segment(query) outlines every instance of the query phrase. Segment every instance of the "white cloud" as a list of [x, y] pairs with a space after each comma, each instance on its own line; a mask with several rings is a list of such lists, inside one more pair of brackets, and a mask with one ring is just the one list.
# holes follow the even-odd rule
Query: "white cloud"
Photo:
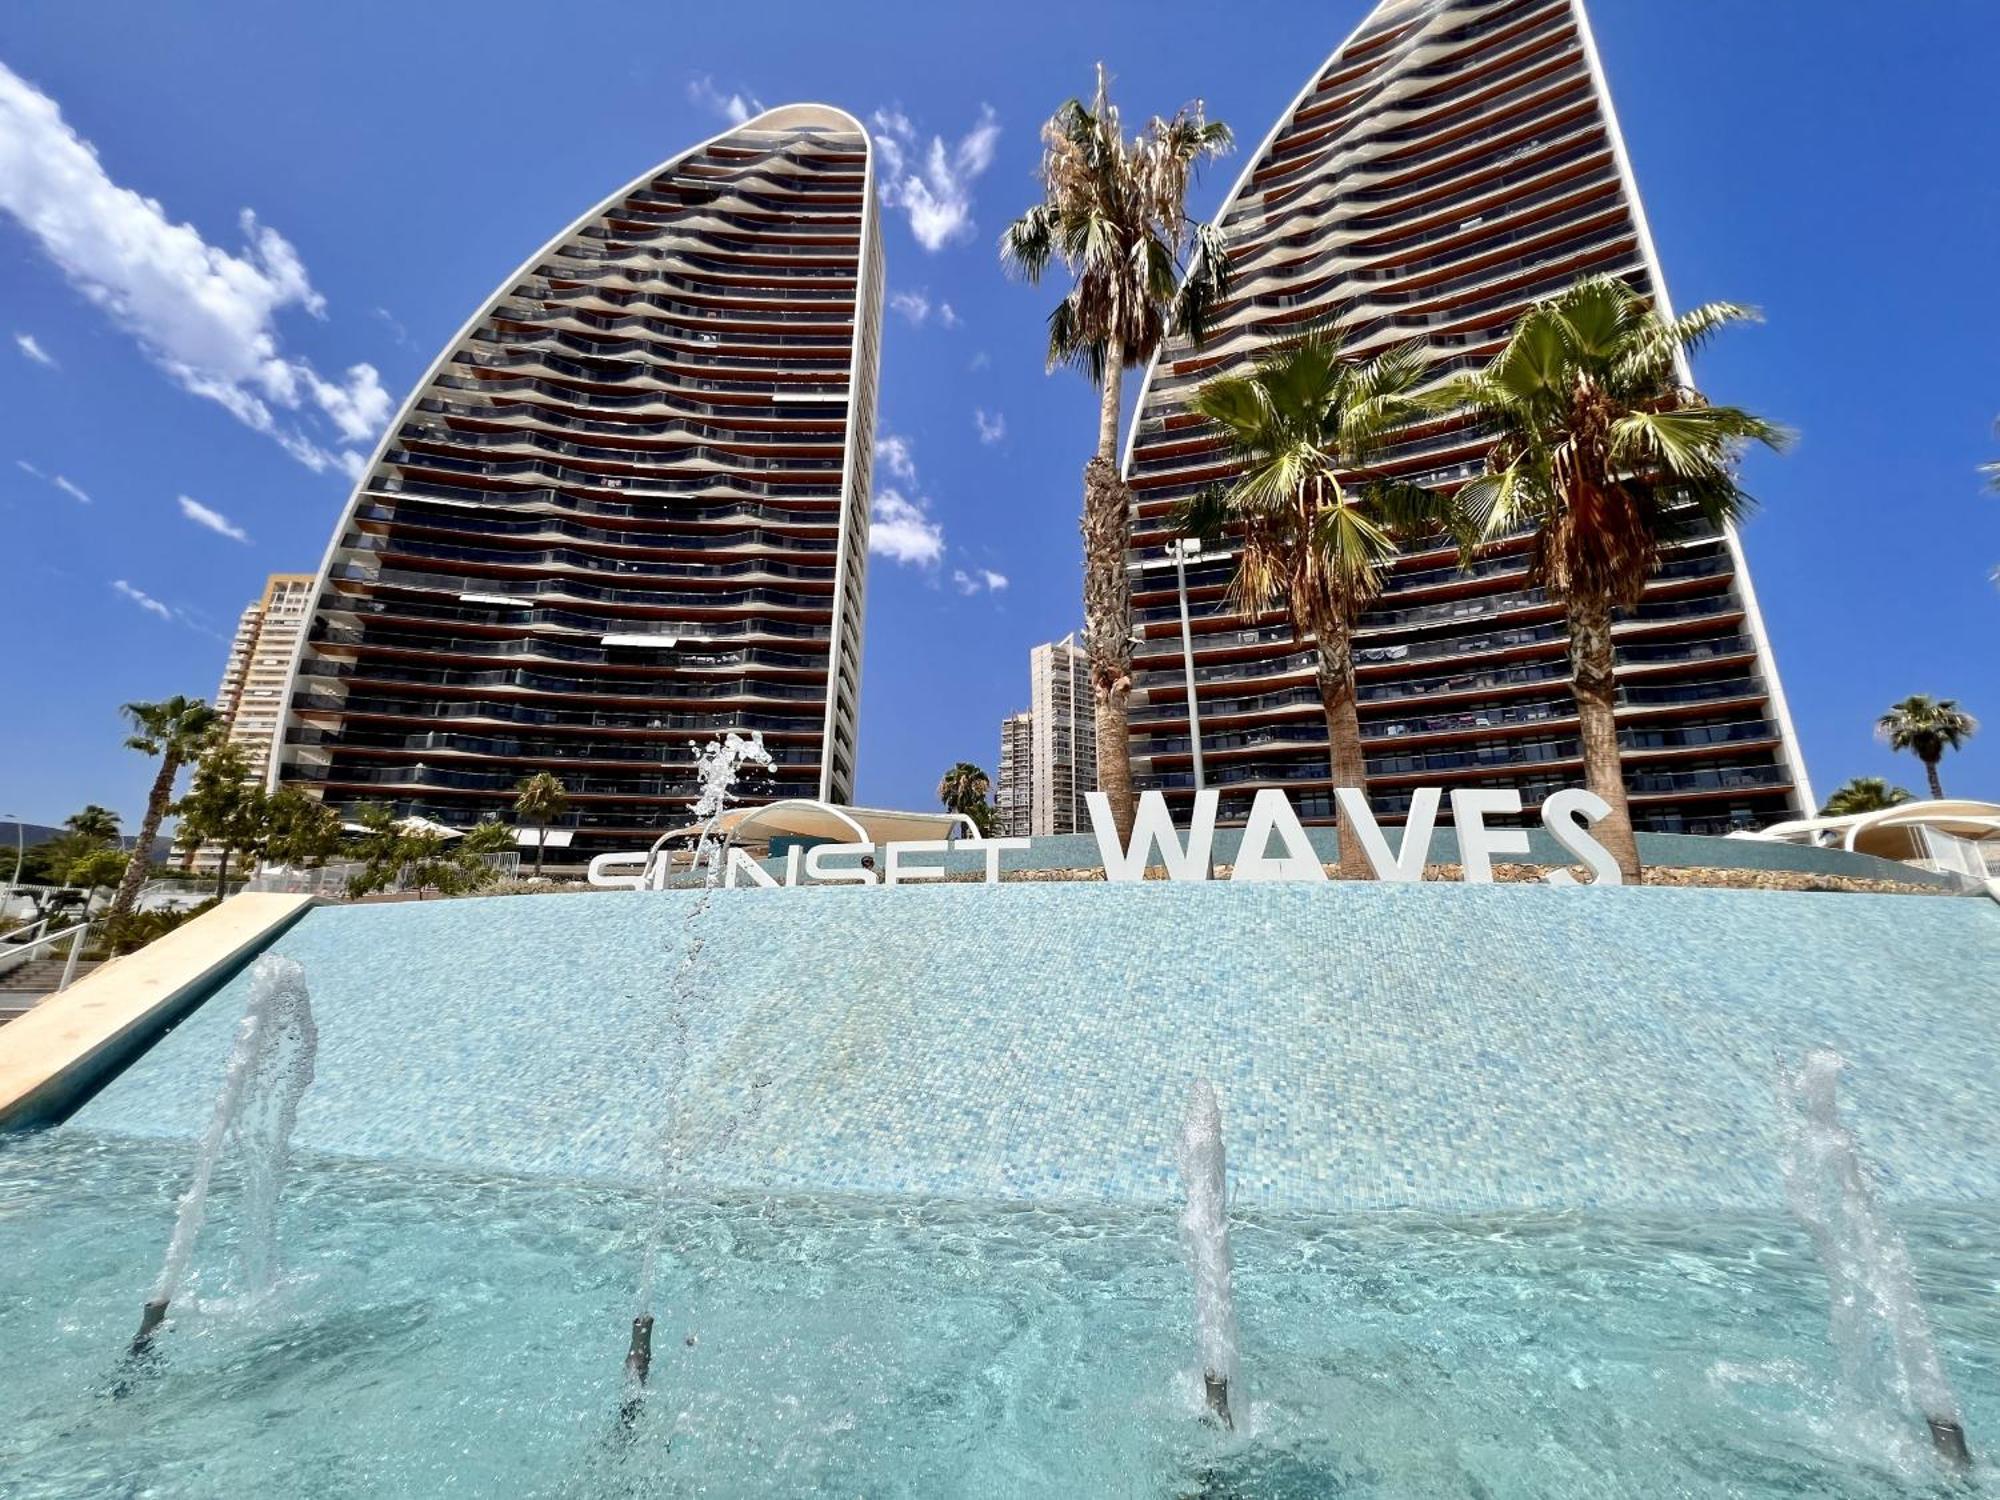
[[929, 517], [926, 500], [908, 498], [895, 489], [884, 487], [877, 492], [872, 506], [869, 545], [871, 553], [887, 557], [899, 563], [933, 567], [945, 552], [943, 528]]
[[179, 509], [185, 518], [220, 535], [248, 545], [252, 539], [242, 527], [232, 522], [223, 514], [185, 495], [178, 496]]
[[380, 430], [391, 402], [372, 365], [354, 364], [339, 381], [322, 378], [304, 357], [284, 352], [276, 315], [292, 307], [321, 319], [327, 310], [294, 247], [245, 208], [238, 219], [245, 246], [236, 254], [209, 244], [192, 225], [171, 223], [162, 204], [112, 181], [92, 147], [67, 126], [56, 103], [0, 63], [0, 208], [17, 219], [78, 291], [134, 338], [148, 356], [183, 389], [216, 402], [313, 470], [355, 471], [364, 460], [281, 420], [278, 412], [316, 411], [332, 424], [338, 443], [359, 444]]
[[991, 358], [987, 352], [982, 350], [975, 355], [968, 365], [968, 372], [975, 372], [987, 369], [991, 364]]
[[911, 445], [908, 439], [894, 434], [885, 433], [876, 440], [874, 447], [875, 458], [881, 460], [892, 476], [906, 483], [915, 484], [917, 476]]
[[742, 124], [755, 115], [763, 113], [765, 107], [755, 96], [746, 92], [725, 92], [718, 88], [711, 75], [703, 74], [691, 80], [687, 86], [687, 96], [690, 102], [720, 116], [731, 124]]
[[17, 467], [31, 476], [43, 480], [83, 504], [92, 504], [91, 496], [79, 486], [62, 475], [49, 476], [28, 460], [24, 459], [17, 459]]
[[978, 568], [968, 572], [962, 569], [954, 569], [951, 580], [961, 594], [969, 597], [984, 592], [992, 593], [1005, 590], [1009, 584], [1008, 578], [999, 572], [985, 568]]
[[24, 356], [34, 362], [50, 368], [58, 368], [57, 361], [43, 349], [33, 335], [23, 332], [16, 332], [15, 339], [17, 346]]
[[983, 409], [976, 409], [974, 415], [975, 426], [980, 442], [986, 445], [991, 445], [999, 442], [1004, 438], [1006, 430], [1004, 414], [996, 411], [990, 414]]
[[882, 165], [880, 196], [884, 208], [904, 210], [913, 235], [925, 250], [935, 252], [970, 235], [974, 227], [971, 211], [971, 183], [991, 165], [1000, 128], [993, 108], [983, 104], [978, 122], [949, 148], [943, 138], [933, 135], [925, 146], [909, 117], [894, 109], [877, 110], [872, 117], [875, 145]]
[[960, 327], [964, 321], [949, 302], [933, 303], [927, 288], [892, 291], [887, 298], [888, 309], [901, 315], [916, 327], [924, 326], [935, 314], [938, 325], [948, 330]]
[[170, 621], [174, 618], [173, 611], [165, 604], [133, 586], [123, 579], [117, 579], [111, 583], [114, 590], [140, 607], [164, 620]]

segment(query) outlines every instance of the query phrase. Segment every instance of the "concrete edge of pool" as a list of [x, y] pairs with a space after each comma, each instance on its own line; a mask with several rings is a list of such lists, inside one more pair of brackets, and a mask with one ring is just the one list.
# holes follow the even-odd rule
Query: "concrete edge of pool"
[[313, 907], [318, 897], [275, 893], [242, 893], [136, 952], [111, 961], [0, 1029], [0, 1131], [31, 1129], [60, 1122]]

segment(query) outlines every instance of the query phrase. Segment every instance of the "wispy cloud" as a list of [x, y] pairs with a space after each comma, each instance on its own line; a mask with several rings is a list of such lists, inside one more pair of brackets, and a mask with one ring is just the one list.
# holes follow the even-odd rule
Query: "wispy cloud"
[[899, 290], [889, 294], [887, 301], [890, 309], [904, 317], [914, 326], [922, 326], [928, 319], [933, 308], [926, 294], [915, 290]]
[[929, 516], [926, 498], [908, 498], [895, 488], [878, 488], [872, 507], [869, 546], [871, 553], [887, 557], [899, 563], [929, 567], [937, 564], [943, 555], [945, 545], [943, 528]]
[[24, 472], [51, 485], [80, 503], [87, 505], [93, 503], [90, 495], [79, 486], [60, 474], [49, 476], [28, 460], [17, 459], [17, 466]]
[[969, 572], [963, 569], [955, 569], [952, 574], [952, 582], [961, 594], [970, 597], [982, 592], [995, 593], [1005, 590], [1009, 585], [1009, 580], [1005, 575], [988, 568], [975, 568]]
[[910, 491], [890, 485], [877, 485], [871, 508], [870, 552], [903, 564], [932, 568], [940, 562], [946, 548], [943, 527], [931, 517], [928, 498], [915, 493], [919, 477], [909, 439], [886, 431], [874, 443], [874, 457], [890, 476]]
[[884, 207], [905, 212], [912, 233], [924, 250], [935, 252], [972, 235], [972, 184], [992, 163], [1000, 127], [993, 108], [982, 104], [979, 120], [951, 146], [941, 136], [931, 135], [926, 145], [912, 121], [897, 108], [877, 110], [872, 117], [875, 144], [880, 160], [880, 199]]
[[111, 588], [143, 609], [163, 620], [172, 621], [175, 613], [169, 606], [132, 585], [124, 579], [112, 580]]
[[906, 483], [915, 484], [917, 476], [911, 444], [908, 439], [895, 434], [885, 433], [875, 441], [874, 451], [876, 458], [881, 460], [892, 476]]
[[886, 301], [890, 309], [904, 317], [914, 326], [921, 327], [931, 320], [934, 314], [938, 325], [948, 330], [960, 327], [963, 321], [950, 302], [932, 303], [928, 288], [898, 290], [890, 293]]
[[58, 363], [39, 343], [33, 335], [25, 332], [16, 332], [15, 337], [16, 345], [22, 354], [30, 360], [49, 368], [58, 368]]
[[184, 517], [197, 525], [240, 543], [250, 544], [251, 539], [245, 529], [229, 520], [225, 515], [188, 496], [182, 495], [177, 498], [179, 509]]
[[764, 104], [748, 91], [724, 91], [716, 85], [711, 75], [703, 74], [691, 80], [687, 86], [687, 96], [690, 102], [720, 116], [731, 124], [741, 124], [764, 111]]
[[1006, 429], [1004, 414], [997, 411], [990, 414], [983, 409], [976, 409], [974, 413], [974, 423], [980, 442], [986, 445], [992, 445], [999, 442], [1005, 437]]
[[416, 345], [409, 335], [406, 326], [385, 307], [378, 306], [372, 309], [373, 316], [382, 321], [389, 328], [396, 343], [404, 348], [415, 349]]
[[[311, 469], [358, 473], [364, 460], [353, 448], [372, 439], [389, 414], [390, 400], [373, 366], [358, 362], [335, 380], [321, 376], [304, 356], [286, 353], [275, 320], [292, 307], [321, 319], [327, 310], [294, 246], [245, 208], [238, 221], [244, 244], [239, 254], [212, 245], [190, 224], [171, 222], [162, 204], [112, 180], [92, 147], [67, 124], [54, 101], [0, 63], [0, 208], [17, 219], [78, 291], [135, 339], [147, 356], [184, 390], [217, 403]], [[279, 412], [312, 412], [332, 430], [329, 438], [280, 417]]]

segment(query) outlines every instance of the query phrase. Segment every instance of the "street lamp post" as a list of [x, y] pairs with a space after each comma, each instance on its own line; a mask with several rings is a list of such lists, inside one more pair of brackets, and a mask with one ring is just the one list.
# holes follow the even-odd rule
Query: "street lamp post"
[[1185, 689], [1187, 699], [1194, 788], [1198, 794], [1204, 787], [1204, 768], [1186, 577], [1186, 565], [1191, 556], [1199, 560], [1202, 544], [1198, 538], [1178, 538], [1167, 545], [1175, 561], [1183, 656]]

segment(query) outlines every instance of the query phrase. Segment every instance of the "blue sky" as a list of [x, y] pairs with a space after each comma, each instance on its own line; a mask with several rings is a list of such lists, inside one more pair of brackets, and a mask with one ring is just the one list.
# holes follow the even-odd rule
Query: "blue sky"
[[[623, 5], [558, 25], [546, 7], [508, 4], [110, 6], [80, 3], [11, 5], [0, 43], [17, 115], [0, 142], [0, 811], [50, 823], [91, 800], [137, 815], [150, 770], [120, 744], [120, 701], [215, 690], [227, 632], [268, 571], [316, 567], [347, 491], [344, 466], [477, 303], [536, 246], [616, 186], [721, 127], [732, 100], [820, 99], [897, 118], [910, 171], [943, 160], [886, 215], [890, 290], [879, 425], [905, 441], [912, 473], [883, 477], [942, 535], [935, 563], [875, 557], [869, 583], [858, 795], [869, 803], [927, 806], [940, 770], [961, 757], [993, 768], [999, 718], [1025, 703], [1027, 649], [1076, 625], [1079, 469], [1091, 445], [1094, 399], [1078, 376], [1041, 372], [1042, 319], [1054, 294], [1003, 280], [992, 252], [998, 230], [1033, 198], [1038, 123], [1105, 58], [1129, 118], [1203, 96], [1250, 149], [1366, 6], [1241, 4], [1215, 9], [1118, 2], [1066, 9], [1055, 27], [1002, 7], [767, 5], [753, 34], [731, 6]], [[1816, 788], [1872, 773], [1920, 786], [1920, 772], [1871, 740], [1873, 716], [1905, 692], [1956, 696], [1992, 727], [1945, 768], [1950, 790], [2000, 797], [2000, 497], [1982, 493], [1976, 466], [2000, 457], [1999, 113], [1990, 107], [2000, 8], [1967, 0], [1898, 8], [1810, 0], [1598, 0], [1591, 12], [1674, 299], [1759, 303], [1768, 324], [1728, 335], [1699, 365], [1704, 386], [1796, 428], [1792, 453], [1751, 458], [1747, 481], [1763, 503], [1745, 543]], [[1211, 213], [1243, 163], [1240, 155], [1200, 185], [1196, 208]], [[96, 162], [61, 143], [62, 126], [95, 149]]]

